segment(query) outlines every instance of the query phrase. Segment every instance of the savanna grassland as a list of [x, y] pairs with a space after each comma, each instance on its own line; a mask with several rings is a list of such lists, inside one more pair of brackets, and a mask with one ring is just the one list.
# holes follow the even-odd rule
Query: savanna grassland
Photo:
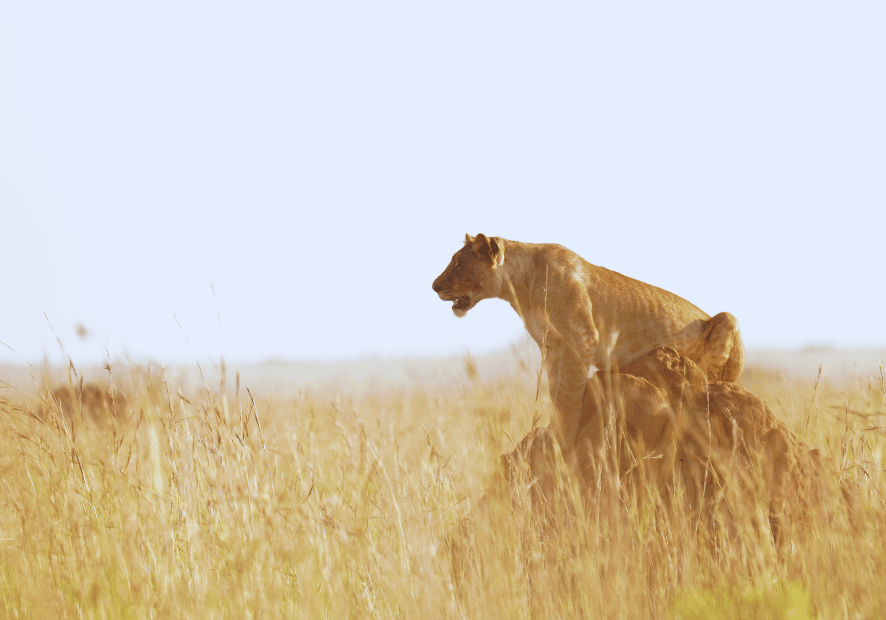
[[[714, 540], [692, 513], [665, 516], [653, 497], [644, 503], [625, 491], [585, 506], [565, 474], [564, 497], [552, 519], [541, 520], [524, 486], [476, 510], [500, 460], [534, 425], [545, 424], [552, 406], [532, 367], [489, 380], [480, 377], [470, 359], [461, 363], [462, 382], [421, 384], [354, 394], [305, 390], [258, 393], [236, 377], [184, 386], [163, 368], [110, 369], [103, 378], [85, 381], [73, 366], [64, 378], [35, 377], [30, 385], [0, 388], [0, 615], [18, 618], [886, 618], [886, 388], [880, 368], [867, 368], [840, 382], [749, 368], [740, 384], [764, 398], [771, 409], [804, 443], [818, 448], [852, 498], [851, 514], [841, 496], [825, 503], [801, 539], [776, 546], [769, 533], [745, 523], [739, 515], [759, 512], [755, 497], [747, 497], [729, 534]], [[446, 540], [460, 522], [472, 548], [455, 563]]]

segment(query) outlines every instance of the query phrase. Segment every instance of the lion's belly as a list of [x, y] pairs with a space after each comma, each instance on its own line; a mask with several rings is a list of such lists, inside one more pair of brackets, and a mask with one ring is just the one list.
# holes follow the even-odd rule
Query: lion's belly
[[660, 347], [669, 347], [694, 360], [696, 356], [696, 350], [701, 344], [701, 338], [707, 319], [695, 319], [687, 323], [680, 329], [664, 325], [650, 323], [635, 325], [632, 329], [626, 326], [618, 333], [612, 356], [619, 366], [623, 366], [636, 360], [653, 350]]

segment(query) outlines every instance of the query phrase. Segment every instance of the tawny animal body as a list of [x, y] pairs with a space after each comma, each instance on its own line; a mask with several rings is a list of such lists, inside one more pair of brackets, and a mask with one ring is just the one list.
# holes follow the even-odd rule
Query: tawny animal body
[[575, 442], [580, 407], [590, 369], [624, 366], [661, 346], [671, 347], [697, 364], [711, 381], [736, 381], [743, 369], [744, 349], [736, 319], [731, 314], [721, 313], [712, 318], [693, 304], [670, 292], [587, 262], [576, 253], [556, 244], [528, 244], [480, 234], [475, 237], [466, 236], [464, 247], [454, 254], [448, 267], [432, 284], [441, 299], [454, 302], [452, 308], [456, 316], [463, 316], [479, 301], [486, 298], [505, 299], [522, 318], [528, 332], [541, 349], [552, 399], [558, 414], [554, 426], [561, 438], [570, 444]]

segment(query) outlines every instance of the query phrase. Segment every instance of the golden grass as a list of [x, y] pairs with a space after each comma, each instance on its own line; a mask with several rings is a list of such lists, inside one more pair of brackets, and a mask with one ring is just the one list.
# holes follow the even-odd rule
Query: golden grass
[[[79, 410], [65, 417], [46, 383], [30, 396], [7, 389], [1, 392], [0, 613], [3, 617], [193, 618], [886, 618], [886, 388], [877, 369], [844, 387], [750, 371], [744, 380], [800, 438], [834, 461], [841, 477], [857, 488], [853, 519], [838, 510], [801, 541], [780, 549], [758, 529], [740, 526], [728, 539], [709, 545], [690, 517], [665, 520], [653, 505], [618, 497], [582, 509], [567, 481], [554, 525], [542, 523], [531, 510], [529, 494], [517, 491], [513, 500], [491, 502], [465, 526], [474, 545], [468, 572], [461, 578], [438, 542], [472, 510], [492, 479], [500, 457], [527, 433], [536, 417], [545, 420], [552, 409], [543, 386], [539, 399], [530, 373], [486, 384], [475, 377], [462, 388], [432, 387], [351, 399], [302, 393], [296, 398], [254, 397], [241, 386], [227, 393], [213, 387], [185, 393], [163, 373], [142, 371], [115, 386], [117, 417], [101, 422]], [[758, 510], [754, 498], [747, 498], [746, 512]]]

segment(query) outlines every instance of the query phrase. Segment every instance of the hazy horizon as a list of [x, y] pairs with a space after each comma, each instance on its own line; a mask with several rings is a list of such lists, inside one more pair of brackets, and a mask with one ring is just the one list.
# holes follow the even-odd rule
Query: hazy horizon
[[[461, 350], [434, 352], [399, 353], [395, 352], [376, 352], [358, 353], [338, 357], [326, 356], [303, 357], [276, 355], [261, 357], [242, 357], [205, 353], [198, 357], [183, 356], [172, 358], [165, 358], [123, 351], [110, 357], [111, 362], [125, 362], [135, 364], [185, 365], [199, 363], [219, 364], [223, 360], [228, 366], [245, 365], [331, 363], [370, 363], [375, 360], [386, 362], [440, 360], [506, 355], [516, 350], [522, 353], [530, 350], [534, 356], [538, 348], [527, 335], [500, 346], [491, 346], [483, 348], [473, 348], [469, 346]], [[746, 347], [746, 352], [756, 355], [772, 353], [796, 354], [870, 352], [886, 352], [886, 345], [854, 346], [842, 346], [824, 342], [819, 342], [800, 346], [776, 346]], [[0, 366], [38, 366], [47, 363], [53, 366], [67, 366], [70, 360], [77, 364], [85, 366], [102, 366], [109, 357], [75, 359], [57, 346], [55, 355], [48, 353], [35, 359], [9, 358], [0, 360]]]
[[[254, 394], [295, 394], [305, 390], [323, 394], [355, 396], [394, 390], [417, 390], [421, 392], [459, 385], [466, 386], [478, 380], [488, 383], [520, 377], [534, 385], [540, 365], [540, 354], [534, 343], [527, 337], [507, 347], [491, 351], [466, 351], [438, 356], [409, 357], [375, 356], [347, 359], [281, 359], [247, 360], [212, 358], [183, 360], [137, 359], [110, 359], [113, 378], [126, 386], [132, 371], [137, 382], [143, 380], [145, 370], [150, 368], [153, 374], [166, 377], [183, 389], [207, 386], [214, 390], [226, 382], [227, 390], [250, 388]], [[773, 371], [782, 377], [807, 381], [810, 390], [819, 380], [834, 385], [853, 385], [863, 378], [878, 381], [878, 371], [886, 357], [886, 348], [846, 349], [817, 346], [800, 349], [750, 349], [746, 351], [746, 364], [740, 383], [757, 381], [759, 372], [768, 377]], [[103, 363], [76, 363], [71, 373], [68, 363], [60, 360], [43, 360], [31, 366], [0, 361], [0, 380], [8, 385], [28, 391], [48, 378], [50, 384], [83, 381], [105, 383], [110, 375]]]

